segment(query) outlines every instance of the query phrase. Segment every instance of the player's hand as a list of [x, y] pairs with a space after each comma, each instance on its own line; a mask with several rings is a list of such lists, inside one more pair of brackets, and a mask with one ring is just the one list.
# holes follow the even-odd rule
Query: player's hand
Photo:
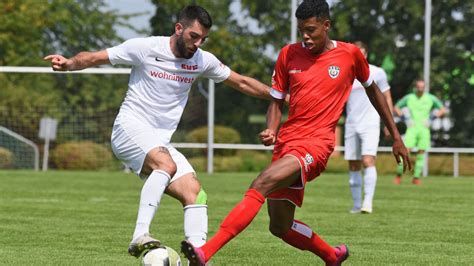
[[397, 162], [397, 164], [403, 163], [403, 171], [405, 174], [407, 167], [407, 165], [410, 172], [412, 169], [412, 165], [411, 161], [409, 157], [409, 152], [407, 148], [405, 146], [402, 140], [401, 139], [399, 140], [395, 140], [392, 147], [393, 153]]
[[274, 131], [269, 129], [266, 129], [259, 133], [259, 137], [261, 141], [265, 146], [269, 146], [274, 144], [276, 140], [276, 135]]
[[55, 55], [57, 54], [53, 55], [49, 55], [43, 58], [43, 60], [47, 61], [51, 61], [51, 65], [54, 71], [67, 71], [71, 69], [72, 61], [72, 60], [66, 58], [60, 55]]
[[441, 118], [445, 115], [440, 111], [439, 110], [434, 113], [434, 114], [436, 118]]

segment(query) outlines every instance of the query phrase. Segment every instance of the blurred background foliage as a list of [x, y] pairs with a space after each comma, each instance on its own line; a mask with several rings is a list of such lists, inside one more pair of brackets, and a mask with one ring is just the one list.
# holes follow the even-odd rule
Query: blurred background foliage
[[[83, 50], [99, 50], [118, 44], [122, 41], [117, 32], [117, 26], [133, 28], [127, 22], [134, 14], [120, 14], [115, 10], [111, 10], [103, 0], [1, 0], [0, 5], [0, 65], [19, 66], [48, 66], [42, 59], [45, 54], [56, 53], [71, 56]], [[213, 17], [214, 23], [210, 36], [203, 49], [210, 51], [235, 71], [255, 78], [269, 85], [275, 60], [280, 48], [290, 41], [290, 1], [284, 0], [265, 1], [233, 0], [151, 0], [156, 8], [147, 31], [152, 35], [171, 35], [173, 31], [178, 12], [186, 4], [195, 3], [204, 6]], [[423, 74], [424, 1], [346, 0], [333, 2], [331, 9], [332, 23], [331, 38], [349, 42], [361, 40], [369, 45], [371, 63], [385, 67], [391, 79], [392, 93], [395, 101], [411, 91], [413, 79]], [[112, 114], [110, 119], [101, 123], [79, 122], [104, 135], [110, 133], [113, 120], [127, 89], [128, 77], [124, 75], [10, 74], [0, 73], [0, 117], [14, 117], [15, 122], [8, 126], [12, 129], [23, 127], [32, 128], [30, 139], [36, 139], [39, 118], [54, 110], [66, 110], [57, 119], [64, 120], [73, 120], [76, 115], [88, 116], [103, 113]], [[433, 1], [432, 26], [432, 41], [431, 92], [446, 101], [450, 101], [454, 126], [451, 130], [450, 146], [462, 146], [473, 147], [474, 113], [472, 102], [474, 98], [474, 26], [474, 2], [454, 0]], [[256, 134], [265, 126], [260, 123], [249, 123], [249, 116], [265, 113], [268, 102], [243, 95], [218, 83], [216, 89], [216, 123], [232, 127], [239, 131], [242, 143], [257, 143]], [[184, 114], [179, 130], [187, 131], [207, 124], [207, 101], [196, 87], [191, 91], [190, 101]], [[207, 88], [207, 80], [200, 80], [193, 86]], [[185, 135], [177, 132], [177, 137]]]

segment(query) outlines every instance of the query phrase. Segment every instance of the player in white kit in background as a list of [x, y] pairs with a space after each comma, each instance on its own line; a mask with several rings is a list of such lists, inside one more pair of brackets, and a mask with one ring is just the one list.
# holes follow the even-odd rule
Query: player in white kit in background
[[[380, 118], [377, 112], [370, 102], [363, 86], [355, 79], [346, 107], [345, 138], [345, 159], [349, 161], [349, 183], [353, 200], [353, 208], [349, 211], [352, 213], [372, 213], [373, 210], [372, 205], [377, 178], [377, 173], [375, 165], [380, 133]], [[391, 112], [393, 107], [391, 95], [386, 73], [382, 68], [369, 64], [370, 74], [385, 97]], [[367, 59], [368, 50], [367, 46], [361, 42], [355, 42]], [[384, 133], [386, 137], [390, 136], [388, 131], [384, 126]], [[361, 173], [361, 164], [364, 167], [363, 179]], [[362, 195], [362, 186], [364, 192]]]
[[163, 192], [180, 201], [184, 208], [184, 230], [186, 239], [196, 246], [204, 245], [207, 237], [207, 196], [196, 177], [194, 169], [183, 155], [170, 145], [171, 137], [177, 127], [188, 98], [188, 94], [194, 81], [200, 76], [212, 79], [216, 82], [222, 82], [242, 92], [256, 97], [270, 99], [270, 88], [254, 79], [237, 74], [219, 61], [214, 55], [199, 48], [205, 40], [212, 25], [212, 19], [206, 10], [196, 5], [190, 5], [182, 9], [175, 25], [175, 33], [169, 37], [152, 37], [131, 39], [117, 46], [97, 52], [82, 52], [69, 59], [59, 55], [47, 55], [44, 60], [50, 60], [55, 71], [65, 71], [78, 70], [102, 64], [121, 64], [132, 65], [127, 94], [114, 123], [111, 140], [114, 154], [145, 181], [141, 192], [139, 209], [134, 233], [128, 251], [132, 256], [139, 257], [145, 250], [160, 246], [160, 241], [152, 237], [149, 233], [150, 224], [160, 203]]

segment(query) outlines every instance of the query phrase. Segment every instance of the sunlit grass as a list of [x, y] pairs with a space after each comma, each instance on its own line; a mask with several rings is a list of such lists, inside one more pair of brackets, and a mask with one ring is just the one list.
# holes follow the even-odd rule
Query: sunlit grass
[[[135, 175], [115, 172], [60, 172], [0, 171], [0, 265], [138, 265], [140, 261], [128, 255], [126, 251], [134, 227], [141, 182]], [[309, 225], [332, 245], [347, 243], [351, 253], [346, 265], [470, 265], [474, 260], [472, 249], [474, 242], [474, 178], [428, 177], [420, 187], [409, 184], [409, 180], [399, 186], [392, 185], [390, 176], [380, 176], [374, 203], [374, 213], [370, 215], [352, 215], [347, 212], [351, 206], [347, 177], [343, 174], [325, 174], [307, 186], [303, 208], [297, 210], [296, 217]], [[265, 206], [248, 229], [222, 249], [213, 259], [213, 265], [324, 265], [321, 261], [312, 254], [294, 249], [268, 233], [268, 219]], [[240, 200], [255, 174], [251, 173], [228, 173], [211, 175], [199, 174], [200, 178], [209, 196], [209, 229], [211, 236], [228, 211]], [[178, 202], [165, 195], [152, 227], [152, 233], [167, 245], [179, 251], [179, 242], [183, 239], [182, 208]]]

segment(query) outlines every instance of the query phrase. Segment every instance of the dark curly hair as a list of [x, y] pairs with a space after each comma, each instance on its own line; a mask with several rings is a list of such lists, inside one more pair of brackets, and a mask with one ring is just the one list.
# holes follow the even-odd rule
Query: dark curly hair
[[191, 25], [196, 19], [203, 26], [208, 29], [212, 27], [212, 19], [208, 12], [202, 7], [197, 5], [188, 5], [181, 10], [178, 17], [178, 22], [182, 24], [185, 27], [191, 26]]
[[301, 20], [305, 20], [312, 17], [316, 17], [318, 19], [330, 19], [329, 8], [329, 7], [328, 3], [324, 0], [304, 0], [298, 7], [296, 11], [296, 15], [297, 19]]

